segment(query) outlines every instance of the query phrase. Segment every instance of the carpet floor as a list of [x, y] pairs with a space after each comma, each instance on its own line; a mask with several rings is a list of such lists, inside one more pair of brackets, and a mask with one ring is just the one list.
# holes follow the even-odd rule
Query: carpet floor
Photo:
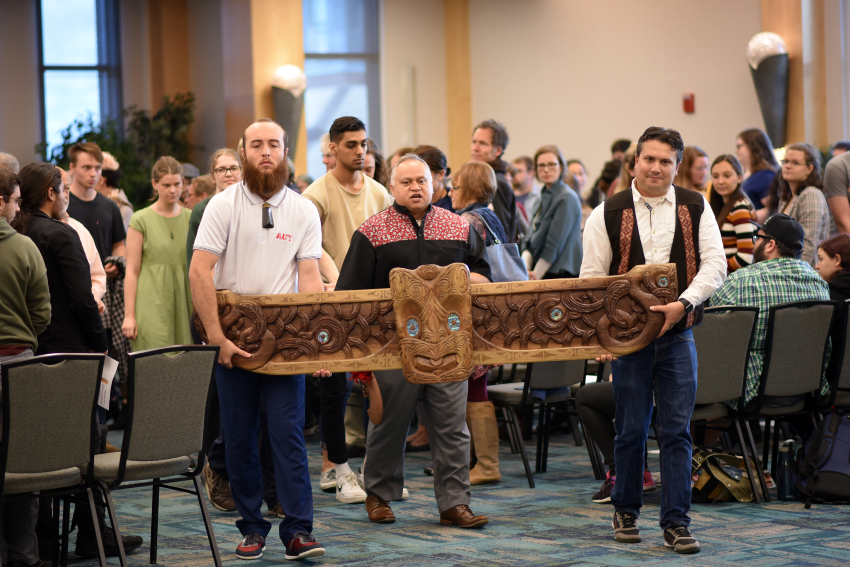
[[[691, 512], [693, 533], [702, 544], [702, 553], [683, 557], [664, 547], [658, 520], [661, 491], [647, 492], [639, 524], [644, 542], [630, 545], [615, 543], [611, 527], [612, 505], [593, 504], [590, 499], [602, 484], [593, 477], [585, 447], [575, 447], [571, 435], [553, 435], [547, 472], [535, 475], [536, 489], [529, 489], [520, 457], [511, 454], [506, 440], [501, 445], [501, 483], [473, 488], [471, 506], [475, 513], [489, 515], [490, 525], [475, 531], [440, 525], [431, 479], [421, 471], [430, 458], [428, 453], [410, 453], [405, 461], [410, 499], [392, 504], [398, 521], [387, 525], [370, 524], [362, 504], [343, 504], [317, 487], [321, 458], [317, 437], [307, 438], [311, 473], [314, 483], [314, 534], [326, 548], [326, 556], [305, 563], [359, 566], [524, 566], [677, 565], [704, 566], [753, 565], [769, 567], [790, 566], [845, 566], [850, 564], [850, 508], [817, 504], [805, 511], [802, 502], [773, 501], [768, 504], [717, 503], [693, 505]], [[196, 498], [164, 489], [161, 497], [157, 563], [177, 567], [213, 565]], [[114, 494], [123, 533], [142, 535], [146, 544], [127, 558], [132, 566], [148, 565], [150, 530], [150, 489], [118, 490]], [[224, 566], [243, 564], [233, 553], [241, 537], [234, 524], [238, 514], [220, 512], [209, 506]], [[252, 563], [258, 565], [288, 563], [274, 525], [263, 558]], [[72, 565], [97, 565], [97, 561], [70, 557]], [[650, 469], [658, 471], [657, 455], [650, 455]], [[110, 433], [110, 442], [120, 443], [120, 432]], [[533, 467], [533, 443], [528, 448]], [[362, 459], [352, 459], [354, 469]]]

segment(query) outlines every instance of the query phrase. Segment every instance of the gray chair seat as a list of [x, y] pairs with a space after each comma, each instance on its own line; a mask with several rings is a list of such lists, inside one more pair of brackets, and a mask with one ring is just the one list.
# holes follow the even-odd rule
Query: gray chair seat
[[10, 494], [53, 489], [68, 487], [80, 484], [82, 480], [80, 470], [75, 467], [39, 473], [6, 473], [3, 490], [4, 494]]
[[[187, 472], [190, 465], [190, 457], [179, 457], [157, 461], [127, 461], [124, 479], [125, 481], [146, 480], [157, 478], [164, 478]], [[95, 456], [94, 477], [108, 483], [117, 479], [121, 453], [108, 453]]]
[[722, 418], [728, 416], [731, 412], [731, 408], [724, 403], [713, 403], [700, 405], [696, 405], [693, 412], [691, 420], [705, 420]]
[[[512, 383], [492, 385], [487, 387], [488, 398], [495, 403], [502, 405], [518, 405], [522, 402], [523, 383]], [[570, 399], [570, 390], [566, 390], [547, 396], [545, 400], [529, 396], [526, 402], [527, 404], [542, 403], [552, 404], [557, 403], [561, 403]]]

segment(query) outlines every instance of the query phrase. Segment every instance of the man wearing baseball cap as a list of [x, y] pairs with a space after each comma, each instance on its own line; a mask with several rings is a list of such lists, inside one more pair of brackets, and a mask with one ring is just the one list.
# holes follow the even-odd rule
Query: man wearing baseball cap
[[[770, 217], [763, 225], [753, 222], [757, 229], [753, 236], [754, 246], [753, 255], [754, 263], [730, 274], [711, 299], [711, 306], [730, 305], [759, 307], [759, 313], [750, 347], [750, 358], [747, 364], [745, 402], [748, 403], [757, 396], [763, 365], [769, 307], [785, 303], [806, 300], [830, 300], [829, 286], [810, 265], [801, 259], [804, 237], [804, 231], [800, 223], [786, 214], [778, 213]], [[821, 394], [827, 394], [828, 384], [824, 375], [821, 385]], [[737, 409], [737, 399], [726, 403]]]

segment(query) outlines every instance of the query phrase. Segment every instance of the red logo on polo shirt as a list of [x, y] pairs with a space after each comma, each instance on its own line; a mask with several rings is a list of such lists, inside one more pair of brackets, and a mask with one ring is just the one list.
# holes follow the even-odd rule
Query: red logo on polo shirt
[[291, 242], [292, 240], [292, 235], [288, 234], [280, 233], [278, 233], [274, 239], [278, 239]]

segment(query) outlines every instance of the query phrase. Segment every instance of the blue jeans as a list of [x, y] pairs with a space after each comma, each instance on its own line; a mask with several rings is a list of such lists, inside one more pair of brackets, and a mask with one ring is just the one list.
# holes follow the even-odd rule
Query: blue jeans
[[265, 399], [269, 438], [274, 466], [274, 472], [279, 501], [286, 515], [280, 524], [280, 538], [287, 544], [296, 532], [312, 532], [313, 516], [312, 490], [308, 469], [308, 462], [303, 430], [305, 415], [305, 375], [287, 376], [271, 376], [217, 365], [216, 378], [221, 409], [222, 428], [226, 447], [226, 462], [233, 499], [242, 518], [235, 523], [243, 535], [258, 533], [266, 538], [272, 524], [262, 516], [263, 492], [262, 473], [258, 450], [261, 399]]
[[677, 332], [672, 329], [646, 347], [613, 362], [613, 390], [616, 404], [615, 417], [616, 433], [614, 455], [618, 479], [612, 492], [612, 501], [617, 511], [638, 515], [642, 505], [644, 460], [644, 452], [653, 409], [653, 394], [657, 409], [656, 425], [658, 430], [661, 460], [662, 496], [660, 523], [662, 529], [675, 522], [688, 527], [690, 521], [692, 441], [689, 426], [694, 407], [697, 382], [697, 357], [692, 331]]

